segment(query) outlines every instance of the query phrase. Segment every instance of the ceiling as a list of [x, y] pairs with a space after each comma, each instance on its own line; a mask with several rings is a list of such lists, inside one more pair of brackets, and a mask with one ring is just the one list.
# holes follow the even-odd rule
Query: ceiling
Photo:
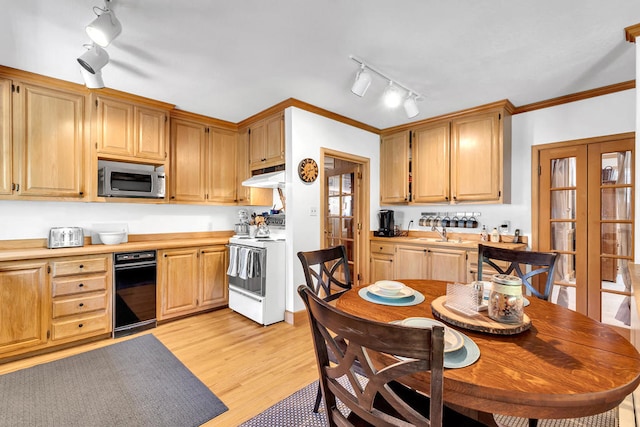
[[[391, 1], [377, 0], [187, 0], [112, 0], [111, 6], [123, 26], [122, 34], [107, 48], [111, 61], [102, 71], [105, 86], [174, 104], [177, 108], [236, 123], [288, 98], [294, 98], [381, 129], [505, 99], [518, 106], [635, 79], [635, 45], [625, 41], [624, 28], [640, 23], [640, 2], [636, 0], [458, 0], [454, 1], [418, 0]], [[93, 6], [104, 6], [103, 0], [0, 0], [0, 64], [79, 83], [83, 83], [76, 58], [85, 51], [83, 44], [90, 42], [83, 28], [94, 19]], [[362, 99], [349, 91], [359, 65], [348, 58], [355, 55], [424, 96], [418, 117], [409, 120], [402, 109], [388, 110], [379, 99], [387, 82], [375, 75], [370, 89]]]

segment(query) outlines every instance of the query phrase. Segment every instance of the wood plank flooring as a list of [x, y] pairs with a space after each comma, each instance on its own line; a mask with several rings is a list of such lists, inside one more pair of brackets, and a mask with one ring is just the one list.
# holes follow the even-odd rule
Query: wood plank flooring
[[[264, 327], [226, 308], [220, 310], [166, 323], [144, 333], [152, 333], [168, 348], [205, 384], [226, 404], [229, 410], [204, 425], [218, 427], [235, 426], [251, 418], [286, 397], [318, 378], [310, 332], [307, 321], [295, 326], [282, 322]], [[0, 374], [10, 372], [97, 348], [140, 335], [141, 334], [115, 339], [108, 339], [0, 365]]]

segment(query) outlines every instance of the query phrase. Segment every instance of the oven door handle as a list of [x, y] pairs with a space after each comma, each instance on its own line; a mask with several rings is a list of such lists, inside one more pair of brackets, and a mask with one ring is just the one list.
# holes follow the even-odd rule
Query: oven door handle
[[262, 299], [261, 299], [250, 294], [234, 288], [235, 287], [229, 286], [229, 290], [230, 292], [232, 291], [257, 302], [262, 302]]
[[143, 262], [133, 263], [121, 265], [115, 265], [114, 268], [116, 270], [126, 270], [143, 267], [155, 267], [158, 263], [155, 261], [150, 262], [146, 261], [148, 262]]

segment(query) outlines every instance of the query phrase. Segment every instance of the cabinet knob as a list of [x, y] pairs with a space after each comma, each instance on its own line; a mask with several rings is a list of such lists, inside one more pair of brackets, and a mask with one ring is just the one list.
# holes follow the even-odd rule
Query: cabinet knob
[[85, 286], [83, 285], [85, 284], [81, 283], [77, 286], [81, 288]]
[[84, 194], [84, 192], [80, 191], [79, 194], [81, 196], [85, 195]]
[[79, 303], [79, 307], [83, 307], [84, 305], [84, 303]]
[[82, 328], [84, 326], [81, 322], [78, 326], [80, 328]]
[[80, 269], [84, 268], [84, 265], [82, 264], [80, 265], [79, 266]]

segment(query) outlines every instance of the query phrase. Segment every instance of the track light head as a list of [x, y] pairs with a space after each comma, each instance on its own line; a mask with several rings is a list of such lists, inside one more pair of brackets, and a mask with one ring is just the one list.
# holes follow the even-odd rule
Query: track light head
[[412, 118], [416, 117], [419, 113], [419, 109], [418, 109], [416, 97], [410, 92], [406, 98], [403, 103], [403, 106], [406, 114], [408, 118]]
[[101, 70], [109, 61], [109, 56], [107, 52], [99, 46], [94, 44], [92, 45], [84, 45], [89, 49], [83, 54], [76, 59], [82, 67], [91, 74], [95, 74]]
[[392, 81], [389, 81], [389, 84], [385, 90], [384, 95], [384, 101], [385, 105], [389, 108], [397, 108], [401, 104], [404, 97], [402, 92], [400, 88], [394, 85]]
[[356, 95], [361, 97], [364, 96], [367, 90], [371, 83], [372, 78], [370, 73], [368, 72], [363, 64], [357, 74], [354, 82], [352, 86], [351, 91]]
[[91, 73], [81, 66], [80, 68], [81, 74], [84, 80], [86, 87], [92, 89], [99, 89], [105, 87], [102, 77], [101, 71], [97, 71], [95, 74]]
[[[86, 32], [93, 42], [102, 47], [108, 46], [122, 31], [122, 27], [112, 10], [107, 7], [104, 10], [98, 7], [94, 7], [94, 12], [98, 15], [96, 19], [86, 26]], [[99, 10], [103, 13], [99, 13], [95, 10]]]

